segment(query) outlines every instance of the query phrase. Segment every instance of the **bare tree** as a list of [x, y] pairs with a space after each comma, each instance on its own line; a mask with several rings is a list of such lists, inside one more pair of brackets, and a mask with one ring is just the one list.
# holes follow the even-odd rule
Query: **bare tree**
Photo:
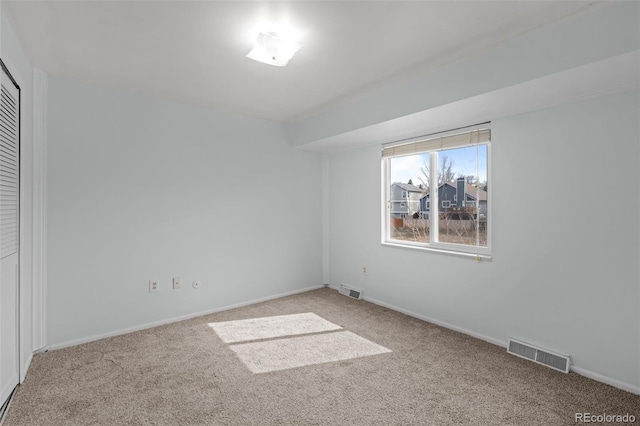
[[[440, 157], [440, 165], [438, 168], [438, 181], [437, 185], [438, 187], [444, 183], [449, 182], [451, 183], [455, 181], [455, 173], [453, 169], [454, 161], [447, 156], [444, 155]], [[420, 170], [422, 174], [419, 178], [423, 185], [425, 194], [431, 187], [431, 177], [430, 164], [428, 161], [424, 161]]]

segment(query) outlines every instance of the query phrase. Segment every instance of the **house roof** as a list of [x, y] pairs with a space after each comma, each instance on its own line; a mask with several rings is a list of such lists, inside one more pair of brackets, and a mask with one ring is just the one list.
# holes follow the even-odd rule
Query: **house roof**
[[397, 183], [393, 183], [392, 186], [394, 185], [399, 187], [403, 189], [404, 190], [412, 192], [422, 192], [422, 190], [418, 187], [414, 185], [401, 183], [395, 182]]
[[470, 184], [465, 182], [465, 193], [476, 199], [476, 194], [479, 195], [479, 200], [482, 201], [486, 201], [487, 199], [487, 192], [484, 190], [478, 188]]
[[[465, 194], [476, 200], [476, 196], [478, 189], [474, 186], [466, 182], [465, 183]], [[480, 201], [487, 201], [487, 192], [479, 188], [479, 197]], [[457, 190], [457, 186], [449, 182], [445, 182], [438, 187], [440, 188], [447, 185]], [[425, 194], [422, 198], [429, 197], [429, 194]]]

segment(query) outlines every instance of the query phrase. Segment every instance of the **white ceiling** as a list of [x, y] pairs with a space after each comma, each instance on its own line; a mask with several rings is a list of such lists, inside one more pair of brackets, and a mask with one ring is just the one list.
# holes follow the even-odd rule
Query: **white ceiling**
[[[399, 78], [404, 74], [442, 65], [582, 10], [589, 2], [572, 1], [564, 2], [521, 1], [501, 2], [470, 1], [466, 2], [436, 1], [401, 2], [307, 1], [285, 2], [205, 1], [82, 1], [76, 2], [3, 0], [3, 7], [34, 66], [53, 75], [187, 101], [262, 118], [286, 122], [294, 122], [324, 110], [375, 85]], [[286, 20], [303, 46], [286, 68], [277, 68], [245, 58], [259, 30], [271, 30], [267, 24]]]
[[599, 96], [640, 88], [640, 50], [620, 55], [528, 81], [442, 105], [365, 127], [313, 141], [300, 146], [305, 149], [328, 153], [382, 144], [391, 141], [408, 140], [430, 134], [467, 126], [471, 123], [480, 123], [492, 121], [500, 118]]

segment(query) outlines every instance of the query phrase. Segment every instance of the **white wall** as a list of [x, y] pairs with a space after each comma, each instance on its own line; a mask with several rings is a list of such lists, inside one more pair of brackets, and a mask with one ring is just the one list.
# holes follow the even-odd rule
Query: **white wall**
[[[380, 245], [380, 147], [374, 147], [332, 155], [330, 159], [330, 284], [335, 285], [346, 283], [362, 288], [368, 298], [502, 344], [511, 336], [570, 354], [578, 371], [640, 393], [640, 328], [639, 219], [640, 97], [637, 90], [497, 120], [492, 123], [493, 261], [480, 263], [459, 257]], [[361, 275], [362, 265], [367, 267], [368, 276]]]
[[31, 302], [32, 294], [32, 284], [33, 216], [32, 181], [33, 171], [33, 95], [32, 67], [22, 48], [16, 35], [5, 15], [0, 9], [0, 56], [14, 78], [20, 86], [20, 127], [21, 135], [20, 169], [21, 221], [21, 236], [20, 259], [21, 264], [20, 285], [20, 357], [21, 381], [24, 378], [32, 356], [32, 306]]
[[[322, 156], [289, 147], [281, 124], [223, 113], [192, 106], [50, 77], [48, 101], [48, 344], [55, 346], [173, 318], [321, 285], [322, 281]], [[148, 293], [149, 279], [160, 279], [160, 293]], [[181, 276], [183, 289], [169, 289], [172, 276]], [[200, 290], [190, 288], [195, 279], [204, 283]]]

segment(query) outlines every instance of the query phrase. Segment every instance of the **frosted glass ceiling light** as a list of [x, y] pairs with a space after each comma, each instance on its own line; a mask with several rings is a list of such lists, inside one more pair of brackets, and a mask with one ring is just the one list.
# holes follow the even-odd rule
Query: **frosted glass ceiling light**
[[260, 32], [252, 50], [247, 55], [247, 57], [263, 63], [281, 67], [286, 66], [289, 61], [302, 45], [285, 40], [281, 38], [275, 33], [266, 33]]

